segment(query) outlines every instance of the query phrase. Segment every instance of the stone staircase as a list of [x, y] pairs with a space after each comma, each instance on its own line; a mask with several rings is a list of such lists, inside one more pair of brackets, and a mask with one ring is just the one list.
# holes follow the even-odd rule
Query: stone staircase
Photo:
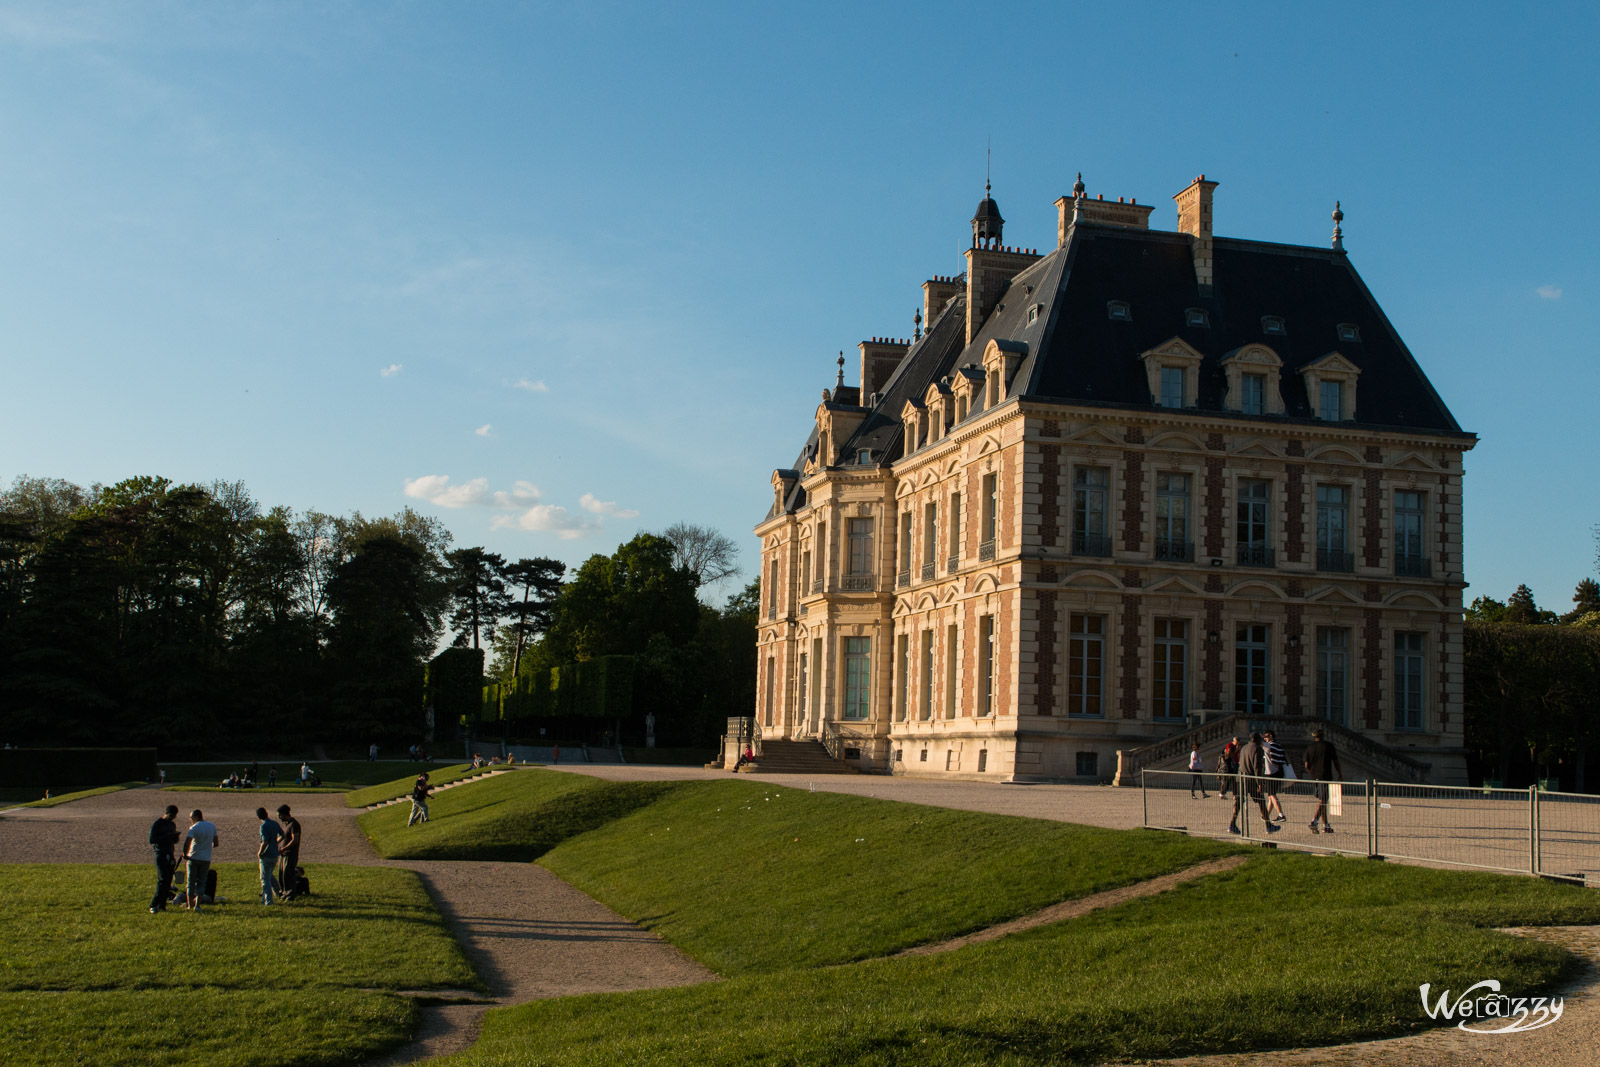
[[[433, 788], [432, 794], [436, 795], [443, 791], [482, 780], [498, 774], [507, 773], [513, 768], [501, 767], [496, 767], [492, 769], [487, 769], [476, 775], [466, 778], [459, 779]], [[370, 811], [389, 806], [402, 803], [409, 803], [410, 797], [409, 794], [366, 806], [363, 810]]]
[[1314, 728], [1321, 727], [1339, 755], [1345, 780], [1374, 779], [1387, 782], [1422, 783], [1430, 781], [1432, 767], [1341, 725], [1302, 716], [1261, 715], [1252, 716], [1234, 712], [1158, 742], [1118, 752], [1118, 766], [1113, 785], [1139, 786], [1141, 770], [1186, 770], [1192, 745], [1198, 743], [1207, 775], [1212, 773], [1223, 746], [1236, 735], [1245, 743], [1252, 732], [1272, 730], [1297, 767]]
[[761, 754], [757, 760], [740, 768], [740, 773], [771, 773], [816, 775], [831, 774], [851, 774], [860, 772], [831, 757], [822, 743], [810, 741], [766, 739], [761, 742]]

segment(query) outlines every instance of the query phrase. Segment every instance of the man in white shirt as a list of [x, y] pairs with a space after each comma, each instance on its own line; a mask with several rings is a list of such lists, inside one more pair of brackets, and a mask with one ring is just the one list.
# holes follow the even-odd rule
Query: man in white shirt
[[205, 892], [207, 876], [211, 867], [213, 850], [218, 841], [217, 827], [205, 819], [200, 808], [190, 811], [191, 824], [183, 840], [183, 848], [186, 861], [186, 899], [188, 907], [193, 911], [199, 912]]

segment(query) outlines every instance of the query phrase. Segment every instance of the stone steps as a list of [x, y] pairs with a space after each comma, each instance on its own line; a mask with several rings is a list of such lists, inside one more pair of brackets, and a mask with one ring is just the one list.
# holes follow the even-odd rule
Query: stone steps
[[[500, 774], [509, 772], [512, 768], [493, 768], [470, 777], [456, 780], [433, 788], [432, 793], [436, 794], [443, 791], [482, 780]], [[410, 802], [410, 795], [406, 795], [366, 806], [364, 810], [370, 811], [400, 803]]]

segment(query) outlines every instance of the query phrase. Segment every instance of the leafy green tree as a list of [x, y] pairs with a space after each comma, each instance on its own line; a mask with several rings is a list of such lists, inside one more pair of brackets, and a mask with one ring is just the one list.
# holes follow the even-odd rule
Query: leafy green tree
[[508, 607], [504, 559], [500, 554], [487, 552], [481, 546], [450, 551], [446, 556], [450, 588], [455, 607], [449, 621], [456, 634], [454, 644], [466, 646], [469, 636], [472, 649], [481, 649], [480, 637], [486, 635], [491, 638], [495, 629]]
[[523, 653], [529, 642], [548, 629], [553, 620], [556, 603], [561, 591], [566, 565], [561, 561], [546, 557], [520, 559], [504, 568], [509, 593], [507, 611], [512, 620], [506, 629], [510, 631], [511, 651], [509, 662], [509, 676], [514, 679], [520, 672]]
[[329, 582], [328, 597], [334, 620], [327, 651], [335, 716], [347, 731], [391, 744], [419, 737], [423, 727], [422, 664], [436, 641], [436, 619], [425, 600], [429, 566], [420, 551], [400, 538], [379, 535], [358, 544], [354, 553], [341, 564]]
[[606, 655], [635, 655], [644, 650], [653, 634], [660, 634], [673, 646], [687, 645], [698, 624], [697, 578], [691, 571], [673, 565], [673, 545], [657, 535], [641, 533], [610, 556], [594, 555], [581, 566], [561, 596], [547, 637], [557, 661], [582, 661]]
[[1578, 582], [1572, 600], [1575, 607], [1560, 620], [1565, 623], [1573, 623], [1591, 614], [1600, 613], [1600, 584], [1588, 577]]

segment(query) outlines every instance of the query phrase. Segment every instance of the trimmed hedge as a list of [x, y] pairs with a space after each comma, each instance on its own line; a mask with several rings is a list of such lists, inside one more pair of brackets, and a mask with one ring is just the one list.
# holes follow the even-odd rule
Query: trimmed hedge
[[634, 677], [634, 657], [618, 655], [601, 657], [520, 676], [513, 687], [496, 683], [483, 687], [480, 716], [481, 721], [518, 720], [537, 718], [627, 718], [633, 713]]
[[59, 790], [65, 788], [90, 788], [151, 779], [157, 776], [157, 749], [151, 748], [63, 748], [0, 749], [0, 787], [38, 787]]

